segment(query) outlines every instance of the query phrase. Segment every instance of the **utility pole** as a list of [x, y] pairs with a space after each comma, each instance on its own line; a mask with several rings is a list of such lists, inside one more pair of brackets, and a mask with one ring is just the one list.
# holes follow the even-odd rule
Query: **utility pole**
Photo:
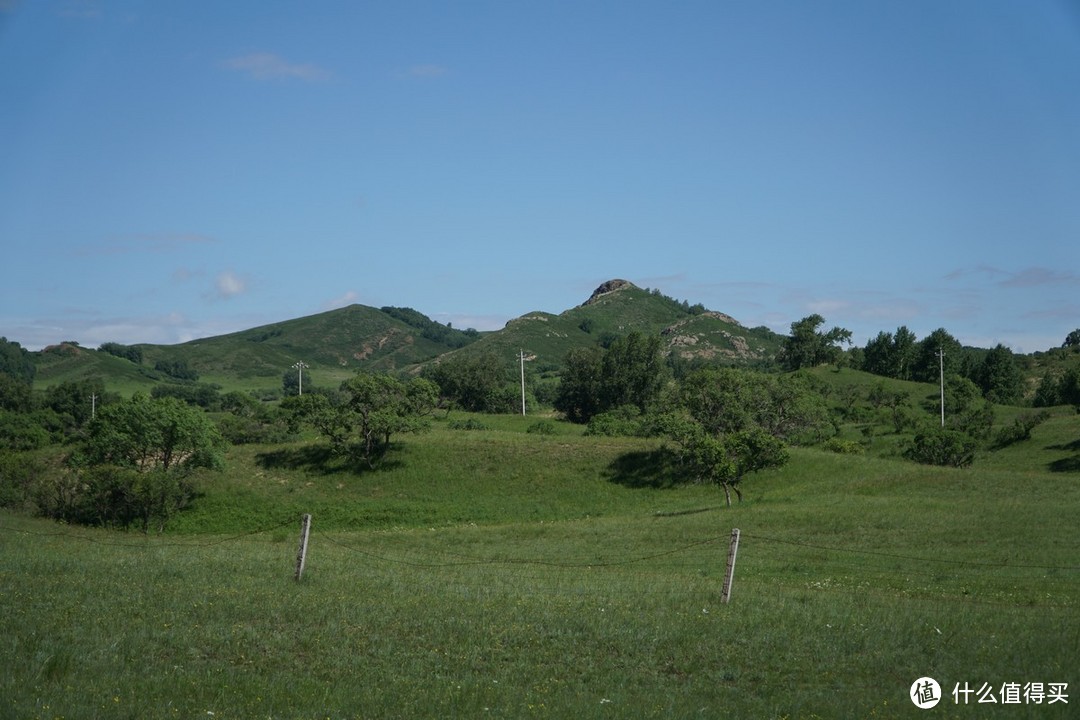
[[96, 415], [96, 394], [92, 393], [91, 395], [92, 407], [92, 419], [94, 419]]
[[940, 396], [940, 417], [941, 427], [944, 428], [945, 424], [945, 415], [943, 369], [943, 360], [944, 354], [943, 347], [939, 347], [937, 354], [939, 358], [939, 374]]
[[302, 395], [302, 373], [303, 369], [310, 367], [302, 361], [299, 361], [292, 366], [292, 367], [298, 370], [298, 395]]
[[525, 358], [523, 350], [522, 348], [519, 352], [520, 365], [521, 371], [521, 399], [522, 403], [521, 408], [522, 416], [526, 415], [525, 383], [524, 368], [524, 364]]

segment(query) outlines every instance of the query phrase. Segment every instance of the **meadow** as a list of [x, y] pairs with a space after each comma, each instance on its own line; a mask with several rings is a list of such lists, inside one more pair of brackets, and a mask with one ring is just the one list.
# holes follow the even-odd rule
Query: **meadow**
[[[894, 718], [1069, 718], [1080, 704], [1080, 485], [1076, 417], [1061, 412], [1036, 429], [1033, 439], [982, 457], [965, 470], [924, 467], [899, 459], [794, 448], [789, 465], [747, 478], [744, 502], [728, 509], [718, 488], [683, 484], [658, 458], [655, 440], [583, 437], [577, 427], [551, 422], [549, 434], [530, 433], [538, 418], [474, 416], [487, 430], [459, 430], [443, 419], [427, 435], [404, 437], [380, 469], [363, 471], [330, 460], [312, 443], [232, 448], [227, 472], [200, 477], [201, 498], [158, 535], [69, 527], [3, 511], [0, 519], [0, 717], [21, 718]], [[1066, 684], [1067, 702], [1004, 701], [1013, 684]], [[923, 675], [938, 679], [944, 697], [935, 709], [921, 711], [909, 700], [910, 685]], [[720, 600], [731, 529], [742, 533], [731, 603]], [[314, 516], [304, 578], [293, 579], [301, 513]], [[984, 689], [993, 688], [994, 705], [974, 693], [955, 702], [953, 688]]]

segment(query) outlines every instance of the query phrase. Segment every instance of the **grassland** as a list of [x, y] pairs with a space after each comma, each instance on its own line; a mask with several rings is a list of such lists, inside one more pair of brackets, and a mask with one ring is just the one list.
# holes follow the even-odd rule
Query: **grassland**
[[[326, 461], [316, 444], [233, 448], [226, 473], [201, 478], [202, 498], [159, 536], [67, 527], [4, 512], [0, 522], [0, 718], [326, 718], [503, 717], [659, 718], [1074, 717], [1080, 698], [1080, 485], [1077, 417], [1060, 413], [1038, 428], [1032, 440], [981, 458], [967, 471], [928, 468], [889, 458], [795, 449], [790, 465], [748, 479], [745, 502], [727, 510], [716, 488], [680, 484], [650, 460], [658, 445], [646, 440], [589, 438], [560, 423], [550, 436], [526, 432], [538, 418], [476, 417], [488, 430], [455, 430], [444, 420], [428, 435], [406, 438], [381, 469], [368, 472]], [[1068, 683], [1069, 704], [955, 704], [950, 691], [965, 682], [977, 690], [983, 683]], [[941, 682], [946, 698], [932, 711], [919, 711], [907, 697], [912, 681], [927, 674]], [[734, 526], [742, 532], [732, 603], [719, 602], [729, 538]], [[307, 569], [300, 583], [292, 578], [302, 512], [314, 514]]]

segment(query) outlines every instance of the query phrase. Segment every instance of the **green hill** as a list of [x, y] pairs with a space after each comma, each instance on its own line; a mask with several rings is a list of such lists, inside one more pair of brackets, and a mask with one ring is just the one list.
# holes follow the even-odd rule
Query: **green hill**
[[214, 383], [228, 389], [280, 387], [282, 375], [301, 360], [315, 383], [335, 385], [358, 369], [393, 370], [426, 361], [474, 339], [480, 334], [450, 330], [407, 308], [376, 309], [358, 304], [339, 309], [228, 334], [172, 345], [139, 344], [133, 347], [142, 353], [141, 364], [105, 353], [66, 344], [35, 354], [38, 371], [36, 382], [40, 389], [68, 380], [100, 377], [107, 380], [109, 386], [126, 393], [171, 379], [167, 374], [154, 370], [160, 364], [181, 365], [195, 372], [201, 382]]
[[728, 316], [664, 296], [657, 290], [644, 290], [625, 280], [612, 280], [602, 284], [583, 304], [556, 314], [537, 310], [508, 322], [502, 330], [488, 333], [453, 330], [409, 308], [376, 308], [358, 305], [175, 345], [142, 344], [133, 346], [141, 356], [141, 363], [68, 344], [34, 354], [38, 369], [36, 384], [40, 389], [68, 380], [98, 377], [124, 395], [170, 379], [168, 374], [154, 369], [162, 366], [185, 367], [202, 381], [240, 390], [280, 388], [282, 375], [300, 360], [308, 365], [306, 382], [333, 386], [359, 369], [384, 370], [417, 369], [444, 354], [493, 352], [512, 364], [521, 349], [543, 372], [558, 372], [569, 349], [603, 343], [632, 331], [661, 335], [668, 351], [683, 359], [743, 363], [767, 361], [777, 353], [782, 337], [764, 328], [747, 329]]
[[604, 283], [582, 304], [557, 315], [541, 311], [530, 312], [507, 323], [504, 329], [487, 335], [458, 352], [465, 353], [492, 352], [511, 361], [522, 351], [542, 369], [557, 369], [572, 348], [605, 343], [614, 337], [636, 331], [648, 334], [659, 334], [664, 340], [666, 351], [687, 360], [698, 358], [712, 362], [747, 363], [771, 360], [779, 350], [782, 337], [765, 328], [747, 329], [729, 316], [680, 303], [656, 291], [645, 290], [627, 281], [615, 279]]

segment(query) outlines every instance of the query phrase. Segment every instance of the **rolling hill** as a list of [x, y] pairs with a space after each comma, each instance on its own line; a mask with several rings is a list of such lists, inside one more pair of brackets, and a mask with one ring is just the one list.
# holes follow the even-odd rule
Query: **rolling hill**
[[569, 349], [599, 344], [632, 331], [661, 335], [667, 351], [685, 360], [696, 358], [725, 363], [764, 363], [775, 357], [783, 337], [765, 328], [748, 329], [727, 315], [677, 301], [654, 290], [645, 290], [623, 279], [605, 282], [582, 304], [557, 314], [538, 310], [509, 321], [502, 330], [484, 333], [453, 331], [408, 308], [376, 308], [355, 304], [344, 308], [175, 345], [137, 344], [143, 360], [139, 364], [103, 352], [66, 344], [35, 353], [38, 388], [69, 380], [99, 376], [125, 393], [169, 379], [154, 368], [160, 364], [179, 363], [198, 373], [200, 381], [216, 383], [226, 389], [250, 389], [280, 386], [282, 375], [299, 360], [309, 365], [308, 373], [318, 384], [335, 384], [359, 369], [386, 371], [417, 369], [450, 353], [496, 353], [512, 364], [522, 350], [538, 370], [557, 372]]

